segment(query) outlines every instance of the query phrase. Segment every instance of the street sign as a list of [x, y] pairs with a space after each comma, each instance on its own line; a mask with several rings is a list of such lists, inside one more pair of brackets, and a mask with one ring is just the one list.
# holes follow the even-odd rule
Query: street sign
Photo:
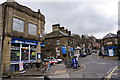
[[41, 59], [41, 53], [37, 53], [37, 59]]
[[62, 46], [62, 52], [63, 54], [67, 53], [66, 48], [65, 46]]
[[109, 53], [109, 56], [114, 56], [113, 53], [113, 49], [108, 49]]

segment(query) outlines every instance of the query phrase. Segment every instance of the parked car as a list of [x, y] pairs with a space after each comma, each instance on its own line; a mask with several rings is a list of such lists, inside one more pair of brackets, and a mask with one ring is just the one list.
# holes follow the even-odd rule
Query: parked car
[[97, 50], [93, 50], [93, 53], [97, 53]]
[[91, 55], [91, 52], [88, 52], [87, 55]]
[[80, 53], [81, 58], [82, 57], [86, 57], [87, 55], [87, 53]]
[[49, 61], [50, 62], [50, 66], [51, 65], [58, 63], [58, 60], [53, 57], [48, 57], [43, 60], [45, 61]]
[[63, 59], [57, 58], [56, 58], [58, 62], [58, 63], [62, 63], [63, 61]]

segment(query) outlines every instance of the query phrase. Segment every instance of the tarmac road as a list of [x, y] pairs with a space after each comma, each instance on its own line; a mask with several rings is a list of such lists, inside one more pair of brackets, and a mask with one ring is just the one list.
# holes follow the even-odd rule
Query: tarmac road
[[80, 63], [85, 65], [85, 68], [81, 70], [71, 73], [70, 74], [70, 78], [99, 78], [100, 79], [104, 77], [109, 70], [113, 67], [117, 66], [118, 64], [118, 60], [107, 59], [103, 58], [98, 58], [98, 54], [94, 53], [94, 54], [89, 55], [86, 57], [80, 58]]
[[[84, 67], [78, 70], [73, 71], [73, 69], [68, 69], [70, 68], [66, 69], [64, 65], [65, 64], [58, 64], [54, 66], [52, 66], [49, 76], [52, 80], [88, 80], [90, 79], [95, 80], [99, 80], [105, 76], [108, 71], [112, 68], [116, 66], [118, 66], [118, 60], [108, 59], [102, 58], [98, 58], [98, 55], [96, 54], [93, 54], [89, 55], [87, 57], [83, 57], [79, 59], [79, 60], [82, 65]], [[44, 80], [43, 78], [45, 77], [43, 76], [38, 76], [36, 77], [30, 77], [19, 79], [1, 79], [3, 80]]]

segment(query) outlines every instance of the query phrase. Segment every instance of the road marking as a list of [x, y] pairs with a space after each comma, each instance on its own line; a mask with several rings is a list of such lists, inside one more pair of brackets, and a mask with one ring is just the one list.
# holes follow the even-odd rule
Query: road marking
[[56, 70], [54, 74], [61, 74], [66, 73], [67, 70], [58, 70], [57, 72]]
[[109, 75], [105, 78], [110, 79], [113, 73], [118, 67], [117, 65], [114, 69], [113, 67], [113, 70], [108, 74]]
[[110, 64], [108, 63], [103, 62], [101, 63], [96, 63], [99, 64]]
[[[69, 73], [65, 73], [63, 74], [58, 75], [48, 76], [51, 78], [70, 78], [70, 77]], [[57, 79], [55, 79], [55, 80], [56, 80]]]
[[86, 62], [86, 64], [97, 63], [95, 62]]
[[78, 72], [84, 70], [82, 69], [86, 68], [86, 66], [82, 64], [80, 65], [84, 67], [83, 68], [79, 70], [73, 72]]
[[113, 73], [112, 75], [120, 76], [120, 73]]

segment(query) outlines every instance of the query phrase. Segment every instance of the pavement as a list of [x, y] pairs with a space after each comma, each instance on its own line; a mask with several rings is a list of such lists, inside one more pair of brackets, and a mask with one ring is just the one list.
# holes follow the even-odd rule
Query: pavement
[[51, 78], [70, 78], [69, 73], [80, 70], [81, 69], [84, 67], [81, 63], [81, 65], [78, 69], [68, 68], [67, 69], [63, 63], [59, 64], [56, 64], [51, 67], [50, 71], [44, 73], [40, 71], [37, 71], [35, 67], [33, 68], [27, 69], [26, 68], [25, 73], [21, 74], [23, 73], [20, 74], [19, 72], [14, 73], [12, 76], [12, 78], [29, 78], [27, 77], [31, 78], [29, 77], [34, 78], [32, 77], [37, 78], [42, 78], [46, 75], [47, 75]]

